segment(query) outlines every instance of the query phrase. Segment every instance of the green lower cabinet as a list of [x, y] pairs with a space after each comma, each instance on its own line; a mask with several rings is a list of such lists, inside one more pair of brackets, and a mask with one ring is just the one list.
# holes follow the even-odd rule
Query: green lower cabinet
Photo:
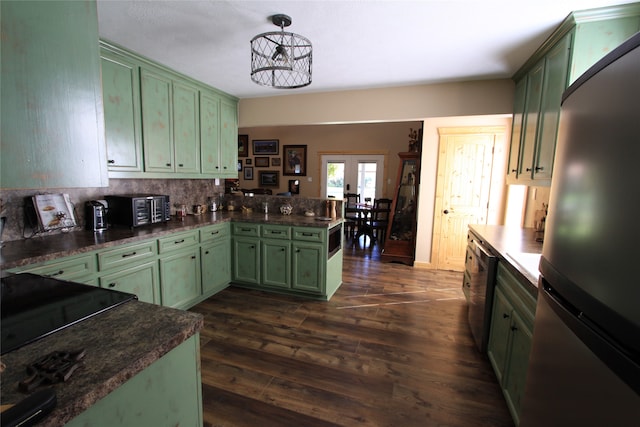
[[322, 293], [324, 286], [324, 265], [326, 262], [326, 251], [323, 244], [319, 244], [298, 242], [293, 242], [292, 247], [292, 265], [293, 275], [292, 288], [298, 290], [316, 293]]
[[532, 331], [514, 310], [511, 329], [512, 330], [510, 351], [511, 350], [509, 369], [504, 379], [504, 393], [508, 406], [515, 412], [519, 414], [524, 393], [527, 370], [532, 341]]
[[153, 260], [110, 274], [104, 275], [100, 277], [100, 286], [104, 288], [135, 294], [139, 301], [156, 304], [160, 304], [160, 291], [158, 265], [157, 261]]
[[95, 252], [85, 254], [60, 258], [55, 260], [43, 262], [43, 263], [29, 265], [8, 270], [10, 273], [31, 273], [58, 279], [97, 286], [98, 284], [96, 276], [97, 272], [97, 265]]
[[500, 288], [496, 288], [494, 296], [494, 302], [491, 321], [491, 334], [489, 339], [487, 353], [496, 375], [499, 382], [503, 382], [505, 367], [508, 355], [508, 349], [513, 309], [511, 305], [504, 295]]
[[532, 339], [533, 325], [535, 313], [536, 300], [505, 267], [502, 262], [499, 262], [491, 318], [491, 328], [487, 352], [488, 356], [504, 395], [508, 407], [516, 425], [519, 425], [521, 404], [523, 398]]
[[262, 285], [269, 286], [289, 289], [291, 286], [291, 243], [287, 240], [261, 240], [262, 264]]
[[203, 426], [202, 395], [200, 360], [199, 334], [195, 334], [96, 403], [87, 410], [66, 424], [67, 427], [81, 427], [85, 426], [100, 427], [127, 426]]
[[201, 265], [202, 287], [203, 294], [206, 296], [212, 295], [228, 286], [231, 280], [231, 257], [229, 239], [221, 241], [208, 243], [201, 246]]
[[241, 283], [258, 285], [261, 283], [260, 270], [260, 264], [261, 260], [260, 253], [260, 243], [259, 239], [253, 238], [234, 237], [232, 242], [233, 250], [233, 280]]
[[202, 292], [200, 270], [200, 251], [198, 246], [192, 246], [192, 247], [160, 257], [160, 271], [161, 283], [162, 305], [177, 308], [186, 308], [190, 306], [192, 302], [196, 300], [200, 297]]

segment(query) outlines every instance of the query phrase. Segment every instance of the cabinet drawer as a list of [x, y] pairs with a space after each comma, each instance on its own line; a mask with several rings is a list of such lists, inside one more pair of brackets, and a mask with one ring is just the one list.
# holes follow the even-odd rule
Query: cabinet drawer
[[293, 239], [296, 240], [315, 242], [324, 242], [327, 234], [327, 229], [323, 228], [297, 227], [293, 227]]
[[233, 234], [238, 236], [260, 237], [260, 224], [242, 223], [233, 224]]
[[225, 238], [229, 236], [229, 223], [223, 223], [210, 226], [204, 227], [199, 230], [200, 234], [200, 242], [202, 243], [219, 240]]
[[69, 280], [91, 275], [96, 273], [97, 269], [95, 253], [74, 257], [70, 257], [33, 267], [28, 267], [19, 269], [20, 272], [28, 272], [40, 275]]
[[100, 271], [103, 271], [112, 268], [116, 268], [130, 263], [139, 261], [154, 257], [157, 253], [156, 240], [152, 240], [130, 245], [125, 245], [98, 253], [98, 263]]
[[171, 252], [194, 245], [199, 243], [199, 237], [198, 230], [195, 230], [187, 232], [173, 234], [167, 237], [162, 238], [158, 240], [159, 244], [159, 253], [166, 253]]
[[287, 226], [269, 225], [263, 225], [261, 229], [261, 237], [273, 239], [277, 239], [290, 240], [291, 238], [291, 227]]

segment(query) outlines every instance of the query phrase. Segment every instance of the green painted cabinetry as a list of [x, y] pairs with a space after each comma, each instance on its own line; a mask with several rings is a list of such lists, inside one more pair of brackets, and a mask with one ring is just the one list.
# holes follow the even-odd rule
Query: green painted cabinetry
[[158, 263], [154, 260], [143, 263], [137, 263], [130, 267], [123, 269], [118, 269], [118, 271], [110, 274], [101, 274], [100, 279], [100, 287], [135, 294], [140, 301], [156, 304], [160, 304], [160, 288]]
[[640, 30], [640, 3], [575, 12], [569, 15], [547, 40], [513, 77], [516, 83], [511, 142], [507, 173], [507, 183], [540, 186], [549, 186], [551, 182], [558, 130], [562, 94], [566, 88], [591, 66], [630, 36]]
[[536, 302], [535, 298], [531, 296], [515, 277], [507, 269], [502, 262], [499, 262], [496, 278], [496, 286], [491, 317], [491, 328], [487, 353], [504, 395], [514, 421], [518, 426], [531, 345]]
[[108, 187], [108, 178], [99, 57], [96, 1], [35, 2], [27, 1], [1, 1], [0, 6], [2, 37], [1, 63], [2, 81], [0, 140], [1, 148], [0, 181], [2, 188], [37, 188]]
[[233, 283], [255, 287], [266, 290], [276, 290], [289, 293], [326, 299], [330, 298], [342, 282], [342, 253], [340, 249], [329, 259], [327, 243], [328, 229], [321, 227], [292, 227], [280, 225], [238, 223], [233, 225]]
[[203, 297], [206, 298], [227, 287], [231, 281], [231, 250], [230, 223], [223, 223], [205, 227], [200, 229], [200, 240], [202, 289]]
[[163, 356], [152, 364], [66, 424], [67, 427], [78, 427], [87, 426], [98, 427], [133, 426], [203, 426], [199, 334], [195, 334]]
[[108, 166], [109, 171], [138, 172], [143, 172], [142, 147], [142, 134], [140, 98], [140, 80], [138, 64], [126, 57], [104, 48], [101, 50], [102, 70], [102, 83], [104, 102], [105, 132], [106, 137]]
[[73, 281], [98, 286], [97, 275], [97, 265], [95, 252], [90, 253], [60, 258], [53, 260], [7, 270], [12, 273], [31, 273], [63, 280]]
[[162, 305], [177, 308], [186, 308], [192, 305], [202, 294], [201, 282], [200, 261], [199, 235], [197, 229], [182, 233], [175, 233], [167, 237], [158, 239], [159, 250], [160, 254], [159, 261], [160, 265]]
[[109, 159], [109, 177], [118, 178], [237, 178], [237, 99], [111, 43], [103, 40], [100, 44], [105, 83], [103, 87], [105, 101], [110, 103], [105, 109], [106, 128]]

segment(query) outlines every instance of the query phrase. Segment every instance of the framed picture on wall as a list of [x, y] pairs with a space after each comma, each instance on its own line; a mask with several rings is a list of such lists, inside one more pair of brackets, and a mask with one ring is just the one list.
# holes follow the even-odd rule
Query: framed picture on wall
[[276, 140], [253, 140], [253, 151], [254, 155], [275, 155], [279, 154], [279, 140], [275, 139]]
[[242, 160], [238, 160], [237, 165], [237, 171], [242, 171], [243, 167], [242, 162]]
[[245, 163], [246, 165], [250, 165], [252, 164], [252, 160], [251, 158], [247, 158], [246, 160], [245, 158]]
[[248, 166], [244, 168], [244, 179], [247, 180], [252, 180], [254, 179], [253, 172], [253, 167], [249, 166]]
[[307, 145], [287, 145], [283, 147], [283, 175], [290, 175], [307, 176]]
[[248, 157], [249, 153], [249, 140], [248, 135], [238, 135], [238, 157]]
[[269, 157], [255, 157], [255, 166], [258, 167], [269, 167]]
[[279, 186], [279, 172], [275, 171], [260, 171], [259, 173], [260, 185], [263, 186], [275, 186], [275, 187]]

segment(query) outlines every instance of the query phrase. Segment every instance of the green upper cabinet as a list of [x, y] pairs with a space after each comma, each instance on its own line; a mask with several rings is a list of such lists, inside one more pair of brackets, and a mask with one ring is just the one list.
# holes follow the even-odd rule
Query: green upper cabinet
[[141, 114], [140, 106], [139, 65], [118, 54], [101, 49], [102, 67], [102, 82], [104, 102], [105, 130], [107, 145], [107, 154], [109, 171], [143, 172], [142, 155]]
[[630, 36], [640, 30], [640, 3], [630, 4], [576, 12], [570, 14], [538, 50], [513, 77], [516, 83], [511, 144], [507, 175], [507, 183], [540, 186], [547, 186], [551, 184], [560, 113], [561, 98], [565, 89], [592, 65]]
[[100, 44], [102, 57], [105, 102], [112, 102], [106, 109], [107, 148], [109, 155], [109, 177], [118, 178], [237, 178], [237, 99], [230, 96], [107, 41], [102, 40]]
[[190, 85], [173, 81], [173, 105], [174, 155], [176, 164], [175, 171], [179, 173], [200, 173], [200, 146], [199, 123], [199, 104], [198, 89]]
[[0, 141], [2, 154], [0, 180], [2, 188], [63, 188], [108, 186], [108, 178], [99, 54], [96, 1], [35, 2], [1, 1], [0, 6], [2, 35], [1, 68], [2, 89], [1, 104], [2, 115]]
[[221, 145], [220, 136], [220, 101], [219, 97], [205, 92], [201, 92], [200, 99], [200, 121], [201, 165], [201, 169], [203, 173], [212, 174], [219, 174], [221, 171], [220, 154]]
[[232, 102], [224, 98], [221, 103], [220, 123], [221, 127], [221, 152], [220, 163], [223, 177], [237, 177], [238, 139], [237, 102]]
[[141, 75], [142, 122], [143, 128], [145, 172], [173, 172], [175, 167], [173, 142], [173, 126], [171, 102], [172, 96], [172, 83], [170, 78], [158, 73], [143, 69]]

